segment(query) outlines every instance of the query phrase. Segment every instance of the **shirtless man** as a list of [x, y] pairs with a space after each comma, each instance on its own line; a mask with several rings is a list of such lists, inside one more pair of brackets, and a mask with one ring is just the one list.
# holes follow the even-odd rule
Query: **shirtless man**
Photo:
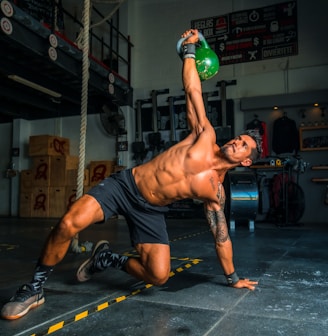
[[77, 280], [82, 281], [89, 280], [92, 275], [109, 267], [113, 267], [123, 270], [136, 278], [155, 285], [162, 285], [168, 280], [170, 271], [170, 250], [165, 221], [166, 206], [175, 201], [187, 198], [202, 200], [209, 225], [214, 237], [216, 253], [229, 285], [238, 288], [254, 289], [257, 282], [238, 277], [233, 262], [233, 250], [224, 213], [225, 193], [222, 184], [227, 171], [238, 166], [248, 166], [259, 157], [261, 145], [258, 138], [252, 134], [245, 134], [238, 136], [220, 148], [216, 143], [216, 133], [207, 118], [202, 98], [201, 83], [195, 65], [194, 45], [198, 40], [198, 30], [188, 30], [181, 37], [191, 35], [185, 42], [183, 49], [183, 71], [182, 75], [186, 98], [187, 117], [191, 133], [185, 139], [146, 163], [113, 175], [102, 182], [76, 201], [49, 235], [38, 262], [31, 282], [20, 287], [10, 301], [2, 307], [1, 316], [6, 319], [16, 319], [22, 317], [32, 308], [36, 307], [44, 302], [43, 287], [54, 266], [63, 259], [75, 235], [92, 224], [106, 220], [114, 214], [124, 215], [128, 224], [132, 244], [140, 256], [138, 258], [122, 256], [112, 252], [107, 241], [99, 241], [93, 251], [92, 256], [81, 265], [77, 273]]

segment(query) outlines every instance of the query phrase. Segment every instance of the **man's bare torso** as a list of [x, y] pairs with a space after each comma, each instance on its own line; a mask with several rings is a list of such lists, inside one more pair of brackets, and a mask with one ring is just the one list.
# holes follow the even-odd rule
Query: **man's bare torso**
[[164, 206], [180, 199], [190, 198], [213, 201], [217, 201], [218, 185], [223, 182], [224, 177], [226, 170], [220, 169], [219, 160], [219, 147], [215, 144], [209, 144], [204, 137], [202, 150], [196, 149], [195, 145], [201, 143], [200, 137], [196, 138], [190, 134], [188, 137], [159, 155], [149, 162], [137, 167], [133, 168], [133, 173], [137, 187], [146, 200], [152, 204]]

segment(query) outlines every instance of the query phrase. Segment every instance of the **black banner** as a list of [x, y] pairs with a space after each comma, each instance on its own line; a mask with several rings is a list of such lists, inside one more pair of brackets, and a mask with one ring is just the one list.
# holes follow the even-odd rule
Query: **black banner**
[[208, 43], [218, 55], [220, 60], [220, 65], [225, 65], [246, 62], [250, 62], [294, 55], [298, 54], [297, 6], [295, 0], [283, 3], [277, 4], [271, 6], [235, 12], [229, 14], [218, 16], [194, 20], [191, 21], [191, 27], [199, 30], [204, 36]]

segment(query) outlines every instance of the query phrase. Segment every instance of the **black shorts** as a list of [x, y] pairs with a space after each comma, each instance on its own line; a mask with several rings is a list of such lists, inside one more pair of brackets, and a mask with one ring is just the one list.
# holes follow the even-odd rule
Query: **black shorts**
[[166, 229], [165, 214], [168, 210], [168, 207], [155, 206], [146, 201], [137, 188], [131, 169], [127, 169], [114, 174], [103, 180], [96, 186], [89, 190], [88, 194], [96, 199], [100, 205], [104, 213], [105, 222], [114, 215], [123, 215], [127, 222], [129, 229], [132, 247], [139, 243], [154, 243], [169, 244], [168, 234]]

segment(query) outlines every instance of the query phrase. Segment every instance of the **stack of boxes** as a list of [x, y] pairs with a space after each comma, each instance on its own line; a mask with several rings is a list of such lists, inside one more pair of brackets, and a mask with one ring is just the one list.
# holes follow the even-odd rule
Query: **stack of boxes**
[[[32, 169], [21, 171], [20, 178], [20, 217], [61, 217], [69, 208], [76, 198], [78, 163], [79, 160], [77, 156], [70, 156], [70, 142], [68, 138], [46, 135], [41, 135], [37, 136], [31, 136], [29, 142], [29, 155], [32, 159]], [[84, 178], [84, 193], [114, 171], [114, 161], [92, 161], [90, 164], [90, 169], [85, 169]]]

